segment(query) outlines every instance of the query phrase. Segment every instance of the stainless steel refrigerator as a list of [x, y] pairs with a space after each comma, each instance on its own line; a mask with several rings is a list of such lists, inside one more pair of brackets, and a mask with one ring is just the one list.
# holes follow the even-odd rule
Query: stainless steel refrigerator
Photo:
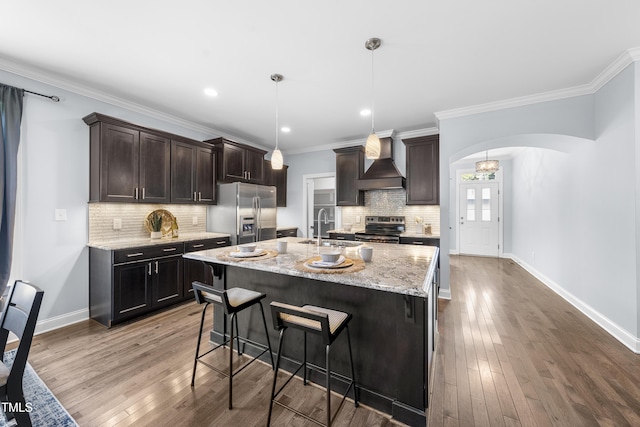
[[231, 234], [231, 245], [254, 242], [276, 238], [277, 218], [276, 195], [276, 188], [272, 186], [266, 186], [235, 182], [237, 183], [220, 184], [218, 188], [218, 204], [209, 208], [207, 219], [207, 231]]

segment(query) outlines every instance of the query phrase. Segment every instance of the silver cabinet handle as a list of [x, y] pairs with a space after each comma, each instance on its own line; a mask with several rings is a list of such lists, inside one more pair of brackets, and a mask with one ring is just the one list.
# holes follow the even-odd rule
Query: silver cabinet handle
[[202, 199], [201, 192], [198, 192], [198, 201], [201, 201]]
[[226, 244], [226, 241], [222, 240], [224, 241], [217, 241], [216, 244], [218, 245], [222, 245]]
[[137, 200], [138, 200], [138, 191], [139, 193], [137, 186], [134, 190], [134, 199]]
[[151, 276], [152, 274], [152, 272], [151, 261], [148, 265], [148, 275]]
[[196, 201], [197, 201], [197, 194], [195, 191], [193, 194], [193, 200]]
[[163, 252], [170, 252], [175, 251], [178, 249], [175, 247], [171, 248], [167, 248], [163, 249]]
[[158, 261], [155, 261], [155, 273], [158, 274]]
[[204, 244], [196, 244], [191, 247], [193, 248], [199, 248], [204, 246]]
[[421, 241], [413, 241], [412, 244], [421, 245], [425, 244]]
[[142, 187], [142, 200], [146, 199], [145, 198], [145, 187]]
[[132, 257], [141, 256], [145, 254], [141, 252], [140, 252], [137, 253], [127, 254], [127, 257]]
[[250, 171], [248, 172], [249, 180], [251, 180], [251, 172]]

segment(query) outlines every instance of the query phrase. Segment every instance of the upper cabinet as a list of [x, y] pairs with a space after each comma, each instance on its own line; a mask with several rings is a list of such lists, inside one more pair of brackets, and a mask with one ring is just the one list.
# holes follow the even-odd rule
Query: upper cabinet
[[[82, 118], [90, 128], [90, 201], [137, 203], [170, 203], [174, 202], [205, 203], [215, 203], [215, 159], [212, 147], [197, 141], [129, 123], [115, 118], [95, 113]], [[182, 192], [185, 187], [175, 184], [183, 179], [189, 181], [184, 185], [189, 188], [189, 201]], [[186, 151], [190, 157], [189, 162], [183, 158]], [[179, 145], [184, 151], [175, 150]]]
[[431, 135], [402, 140], [406, 147], [406, 205], [439, 205], [439, 135]]
[[171, 203], [215, 204], [216, 200], [215, 193], [216, 185], [216, 154], [211, 146], [181, 142], [182, 141], [172, 141], [171, 150]]
[[364, 191], [357, 190], [357, 180], [361, 178], [364, 173], [364, 156], [365, 150], [363, 146], [350, 147], [332, 150], [336, 153], [336, 206], [349, 206], [364, 205]]
[[264, 185], [276, 186], [277, 202], [276, 207], [286, 207], [287, 203], [287, 173], [288, 165], [283, 165], [283, 168], [279, 170], [272, 169], [270, 160], [264, 160]]
[[224, 182], [245, 182], [259, 184], [264, 184], [264, 159], [265, 151], [247, 145], [241, 144], [222, 138], [216, 138], [205, 142], [211, 144], [216, 148], [218, 155], [217, 163], [218, 171], [218, 180]]

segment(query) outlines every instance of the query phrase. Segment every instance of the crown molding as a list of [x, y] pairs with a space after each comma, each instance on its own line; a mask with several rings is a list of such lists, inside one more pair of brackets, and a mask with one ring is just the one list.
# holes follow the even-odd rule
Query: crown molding
[[588, 84], [573, 87], [564, 89], [515, 98], [483, 104], [438, 112], [434, 113], [438, 121], [470, 115], [535, 104], [545, 102], [559, 100], [578, 96], [594, 94], [596, 92], [628, 66], [633, 63], [640, 60], [640, 46], [626, 50]]
[[[36, 67], [27, 66], [10, 60], [0, 56], [0, 69], [50, 86], [90, 98], [153, 118], [197, 132], [210, 136], [210, 138], [221, 137], [227, 138], [237, 142], [242, 143], [266, 150], [266, 148], [254, 142], [248, 141], [231, 134], [206, 126], [133, 102], [120, 98], [98, 90], [61, 77]], [[63, 102], [63, 96], [58, 95]]]

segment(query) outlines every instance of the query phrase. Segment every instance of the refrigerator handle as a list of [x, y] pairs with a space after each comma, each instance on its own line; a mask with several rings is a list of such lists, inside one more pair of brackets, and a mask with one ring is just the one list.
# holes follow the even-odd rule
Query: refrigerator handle
[[262, 237], [261, 234], [262, 234], [261, 217], [261, 208], [260, 197], [256, 195], [257, 213], [257, 217], [256, 215], [257, 223], [257, 231], [256, 235], [257, 237], [257, 241], [260, 241]]

